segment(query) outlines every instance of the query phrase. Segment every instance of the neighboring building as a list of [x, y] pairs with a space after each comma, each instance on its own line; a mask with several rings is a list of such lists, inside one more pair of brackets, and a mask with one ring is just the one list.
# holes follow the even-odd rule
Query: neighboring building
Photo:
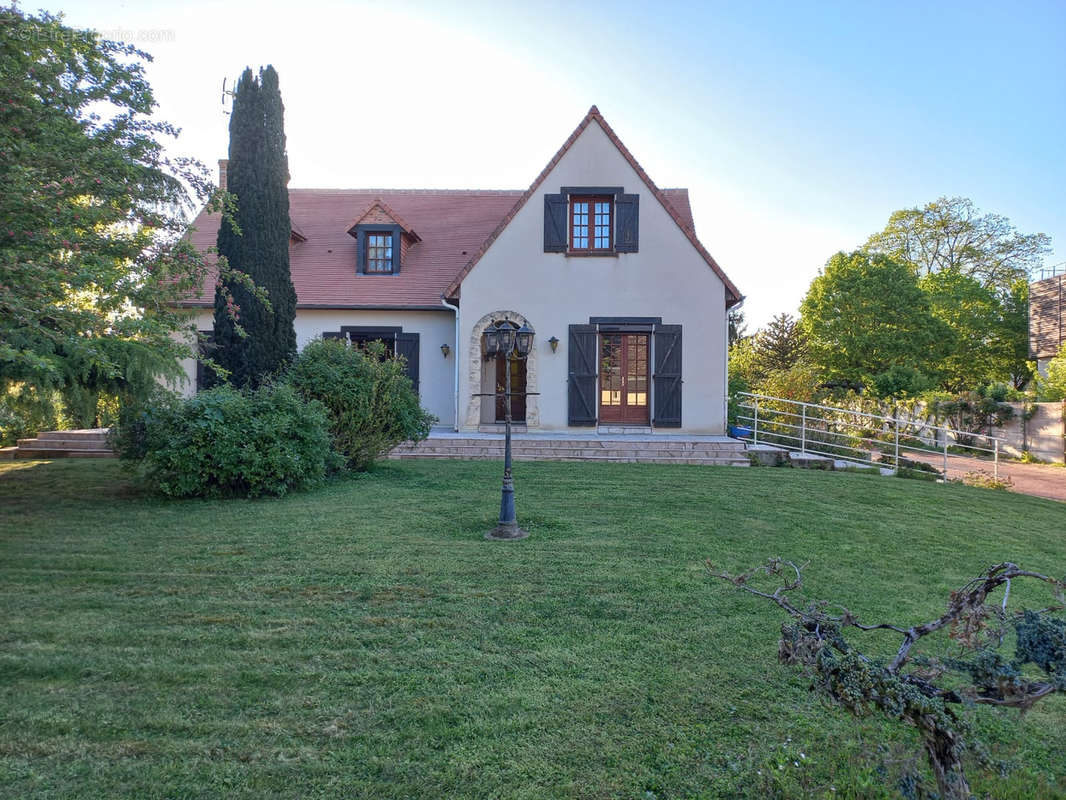
[[1029, 327], [1030, 357], [1036, 360], [1039, 373], [1046, 375], [1048, 361], [1055, 356], [1066, 341], [1066, 328], [1063, 323], [1066, 319], [1066, 274], [1060, 274], [1030, 283], [1029, 318]]
[[[298, 299], [295, 327], [300, 347], [315, 337], [343, 337], [355, 342], [379, 339], [405, 357], [424, 406], [445, 424], [466, 432], [497, 423], [506, 411], [502, 403], [478, 396], [503, 383], [502, 368], [482, 357], [482, 334], [489, 325], [528, 324], [537, 334], [530, 358], [512, 367], [513, 389], [531, 394], [512, 399], [512, 415], [532, 430], [583, 430], [600, 425], [720, 434], [726, 429], [727, 310], [742, 296], [695, 235], [687, 189], [658, 190], [594, 106], [527, 191], [346, 190], [291, 189], [291, 272]], [[201, 331], [212, 328], [213, 276], [199, 297], [189, 299]], [[196, 221], [191, 241], [205, 248], [215, 245], [218, 215], [202, 214]], [[196, 364], [186, 363], [190, 394], [196, 386]]]

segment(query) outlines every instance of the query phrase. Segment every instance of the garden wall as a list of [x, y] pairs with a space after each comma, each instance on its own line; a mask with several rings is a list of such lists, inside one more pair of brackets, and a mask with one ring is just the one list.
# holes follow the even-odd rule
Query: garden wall
[[1064, 459], [1064, 433], [1064, 402], [1047, 402], [1033, 404], [1035, 411], [1030, 420], [1024, 420], [1024, 403], [1010, 403], [1015, 413], [1014, 417], [994, 433], [1005, 440], [1005, 448], [1009, 455], [1017, 457], [1026, 449], [1035, 457], [1047, 461], [1062, 463]]

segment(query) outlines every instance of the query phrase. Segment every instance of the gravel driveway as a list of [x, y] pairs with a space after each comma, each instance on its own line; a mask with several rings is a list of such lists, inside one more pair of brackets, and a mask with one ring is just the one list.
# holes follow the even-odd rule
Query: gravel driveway
[[[999, 466], [999, 475], [1001, 479], [1008, 477], [1013, 481], [1013, 491], [1039, 497], [1066, 502], [1066, 468], [1059, 466], [1020, 463], [1001, 459]], [[982, 470], [991, 475], [993, 471], [993, 464], [991, 460], [948, 454], [948, 477], [954, 479], [962, 479], [967, 473]], [[907, 458], [928, 463], [940, 470], [943, 468], [943, 457], [926, 452], [907, 450], [903, 454]]]

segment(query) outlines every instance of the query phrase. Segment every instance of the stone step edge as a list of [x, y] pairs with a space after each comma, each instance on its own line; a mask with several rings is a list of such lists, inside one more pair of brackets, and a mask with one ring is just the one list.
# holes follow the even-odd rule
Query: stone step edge
[[19, 448], [13, 457], [19, 459], [26, 459], [49, 460], [59, 458], [117, 458], [116, 454], [108, 450], [78, 450], [35, 448], [29, 449]]
[[17, 439], [17, 446], [29, 449], [39, 448], [62, 449], [105, 450], [111, 449], [106, 441], [71, 439], [36, 439]]
[[49, 440], [61, 439], [68, 440], [99, 441], [106, 441], [108, 436], [108, 431], [90, 431], [69, 430], [65, 431], [46, 431], [38, 432], [34, 438]]
[[[709, 451], [714, 450], [744, 452], [745, 448], [742, 443], [714, 442], [694, 442], [680, 441], [646, 442], [642, 441], [630, 442], [622, 441], [608, 442], [573, 440], [558, 440], [533, 442], [521, 441], [512, 441], [512, 450], [571, 449], [599, 449], [603, 450], [622, 449], [665, 450]], [[428, 440], [416, 444], [402, 443], [396, 447], [411, 450], [423, 448], [451, 449], [472, 448], [490, 448], [503, 449], [504, 443], [491, 440]]]
[[[604, 456], [546, 456], [538, 457], [512, 456], [519, 461], [595, 462], [614, 463], [674, 463], [699, 465], [750, 466], [750, 461], [746, 458], [740, 459], [736, 458], [712, 457], [705, 458], [665, 457], [660, 458]], [[446, 460], [498, 460], [498, 455], [469, 455], [459, 456], [451, 454], [398, 453], [394, 451], [386, 457], [393, 460], [409, 459]]]
[[[560, 449], [512, 450], [512, 455], [535, 457], [540, 456], [551, 457], [555, 456], [590, 457], [655, 457], [714, 458], [718, 457], [733, 458], [747, 458], [746, 454], [729, 451], [691, 451], [675, 450], [645, 451], [634, 449], [620, 449], [607, 451], [561, 448]], [[465, 455], [499, 457], [504, 456], [504, 451], [486, 448], [471, 448], [463, 450], [440, 449], [424, 450], [395, 450], [396, 454], [411, 455], [448, 455], [461, 456]]]

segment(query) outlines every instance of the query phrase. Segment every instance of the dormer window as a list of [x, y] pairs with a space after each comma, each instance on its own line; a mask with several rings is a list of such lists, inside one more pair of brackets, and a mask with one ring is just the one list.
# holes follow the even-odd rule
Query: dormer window
[[356, 239], [356, 273], [371, 275], [391, 275], [400, 273], [401, 262], [409, 248], [421, 241], [417, 233], [394, 211], [379, 198], [372, 202], [350, 227], [347, 232]]
[[392, 232], [367, 232], [366, 237], [365, 255], [366, 261], [364, 266], [365, 272], [376, 274], [393, 272], [393, 253], [394, 241]]

